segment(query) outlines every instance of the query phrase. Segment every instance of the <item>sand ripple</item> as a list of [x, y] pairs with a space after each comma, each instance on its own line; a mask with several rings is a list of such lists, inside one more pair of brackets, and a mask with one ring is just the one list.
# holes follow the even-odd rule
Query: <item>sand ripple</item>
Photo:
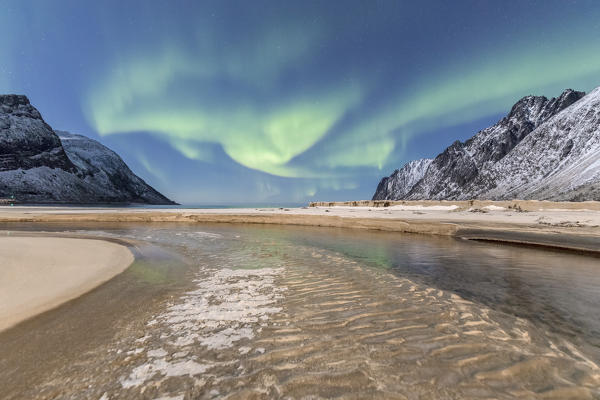
[[238, 362], [242, 373], [219, 383], [221, 392], [232, 393], [229, 398], [377, 398], [595, 398], [599, 395], [600, 371], [597, 365], [580, 354], [568, 342], [554, 343], [527, 321], [498, 313], [449, 293], [428, 287], [391, 274], [362, 268], [359, 264], [334, 254], [323, 251], [311, 256], [320, 260], [318, 269], [300, 264], [288, 267], [278, 282], [288, 288], [282, 301], [283, 312], [274, 315], [270, 325], [264, 329], [254, 342], [265, 346], [264, 354], [255, 354]]
[[294, 246], [284, 251], [285, 267], [254, 270], [204, 270], [196, 281], [196, 289], [188, 292], [148, 324], [151, 345], [139, 357], [146, 360], [121, 380], [122, 388], [132, 390], [158, 388], [157, 394], [169, 387], [188, 387], [183, 393], [195, 393], [194, 398], [210, 398], [216, 395], [230, 399], [263, 398], [333, 398], [356, 399], [368, 398], [403, 399], [434, 398], [510, 398], [539, 399], [599, 398], [600, 368], [565, 340], [557, 342], [526, 320], [500, 313], [452, 294], [382, 271], [373, 270], [332, 252]]
[[167, 349], [162, 348], [133, 352], [137, 354], [145, 352], [147, 361], [133, 369], [129, 376], [120, 379], [122, 387], [126, 389], [139, 386], [154, 377], [165, 378], [177, 376], [196, 376], [222, 363], [211, 361], [196, 362], [196, 357], [181, 361], [177, 356], [190, 354], [185, 350], [192, 346], [201, 346], [209, 350], [220, 350], [231, 347], [237, 342], [243, 339], [252, 339], [255, 335], [255, 331], [260, 331], [270, 315], [281, 311], [281, 307], [271, 306], [279, 299], [284, 288], [274, 286], [274, 277], [282, 273], [283, 269], [264, 268], [259, 270], [203, 270], [195, 281], [197, 289], [188, 292], [170, 306], [165, 312], [148, 322], [149, 334], [137, 342], [162, 342]]
[[[362, 264], [332, 251], [319, 249], [276, 238], [248, 236], [174, 235], [167, 229], [151, 233], [154, 238], [177, 241], [178, 249], [190, 259], [193, 272], [180, 289], [169, 291], [171, 298], [148, 306], [150, 312], [122, 330], [118, 339], [84, 357], [85, 363], [74, 367], [86, 379], [75, 380], [68, 370], [60, 371], [48, 385], [49, 398], [157, 399], [161, 398], [194, 399], [330, 399], [600, 399], [600, 367], [564, 335], [547, 332], [543, 326], [465, 299], [455, 294]], [[80, 396], [85, 390], [95, 396]]]

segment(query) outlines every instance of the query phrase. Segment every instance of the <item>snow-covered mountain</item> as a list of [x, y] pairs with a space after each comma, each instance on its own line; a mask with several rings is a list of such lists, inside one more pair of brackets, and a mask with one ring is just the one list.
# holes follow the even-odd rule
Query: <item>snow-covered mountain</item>
[[373, 200], [378, 200], [399, 199], [404, 197], [416, 183], [422, 179], [427, 169], [433, 160], [431, 159], [419, 159], [407, 163], [400, 170], [396, 169], [389, 177], [385, 177], [381, 180], [373, 197]]
[[75, 135], [64, 132], [56, 132], [44, 122], [40, 114], [29, 102], [26, 96], [8, 95], [0, 95], [0, 198], [12, 198], [22, 203], [123, 203], [172, 204], [174, 203], [158, 192], [133, 173], [118, 155], [98, 142], [80, 135]]
[[[388, 187], [393, 176], [382, 180], [373, 199], [505, 199], [600, 200], [600, 87], [587, 94], [566, 89], [558, 98], [548, 99], [544, 97], [527, 96], [517, 102], [507, 116], [491, 127], [481, 131], [464, 143], [456, 141], [433, 160], [420, 180], [411, 186], [407, 185], [386, 197], [380, 187], [385, 179]], [[395, 176], [398, 182], [408, 181], [403, 176]]]
[[[600, 87], [596, 89], [562, 112], [548, 120], [529, 135], [511, 152], [499, 162], [491, 166], [481, 175], [494, 182], [493, 187], [482, 192], [481, 196], [503, 199], [513, 198], [567, 200], [581, 201], [586, 200], [600, 200]], [[466, 189], [470, 192], [478, 196], [478, 182], [474, 182], [474, 186]]]

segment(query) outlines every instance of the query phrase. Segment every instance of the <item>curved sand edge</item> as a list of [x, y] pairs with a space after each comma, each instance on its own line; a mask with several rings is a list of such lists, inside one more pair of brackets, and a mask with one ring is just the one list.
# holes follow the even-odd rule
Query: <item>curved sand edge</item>
[[34, 316], [80, 296], [105, 282], [127, 269], [134, 262], [134, 256], [127, 247], [103, 240], [50, 237], [0, 237], [0, 332]]

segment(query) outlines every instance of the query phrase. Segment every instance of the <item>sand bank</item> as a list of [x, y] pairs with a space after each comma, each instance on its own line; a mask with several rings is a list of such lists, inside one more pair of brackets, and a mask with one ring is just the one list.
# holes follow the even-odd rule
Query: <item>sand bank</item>
[[0, 237], [0, 331], [42, 312], [53, 308], [90, 290], [125, 270], [134, 260], [132, 253], [125, 247], [118, 244], [100, 240], [45, 237]]
[[[176, 222], [199, 223], [245, 223], [314, 226], [377, 230], [393, 232], [420, 233], [461, 237], [471, 239], [538, 245], [600, 254], [600, 202], [588, 202], [574, 203], [518, 200], [509, 202], [477, 201], [453, 201], [379, 202], [311, 203], [311, 207], [293, 208], [186, 209], [116, 208], [39, 207], [0, 207], [0, 222]], [[377, 205], [372, 207], [367, 205], [372, 203]]]
[[497, 209], [498, 207], [509, 209], [527, 211], [554, 210], [591, 210], [600, 211], [600, 201], [568, 202], [558, 202], [542, 200], [504, 200], [500, 201], [486, 200], [418, 200], [414, 201], [404, 200], [361, 200], [357, 201], [333, 202], [310, 202], [309, 207], [368, 207], [372, 208], [377, 207], [392, 207], [397, 209], [417, 207], [436, 208], [446, 207], [455, 209], [466, 210], [474, 208], [483, 209], [488, 208]]

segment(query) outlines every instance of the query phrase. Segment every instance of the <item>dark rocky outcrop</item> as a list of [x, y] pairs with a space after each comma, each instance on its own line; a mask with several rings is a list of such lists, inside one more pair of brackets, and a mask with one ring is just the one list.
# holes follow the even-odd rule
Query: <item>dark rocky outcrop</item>
[[49, 125], [45, 123], [40, 114], [30, 103], [26, 96], [18, 95], [0, 95], [0, 171], [19, 169], [27, 169], [44, 166], [52, 168], [59, 168], [66, 171], [74, 171], [74, 166], [65, 153], [60, 140]]

